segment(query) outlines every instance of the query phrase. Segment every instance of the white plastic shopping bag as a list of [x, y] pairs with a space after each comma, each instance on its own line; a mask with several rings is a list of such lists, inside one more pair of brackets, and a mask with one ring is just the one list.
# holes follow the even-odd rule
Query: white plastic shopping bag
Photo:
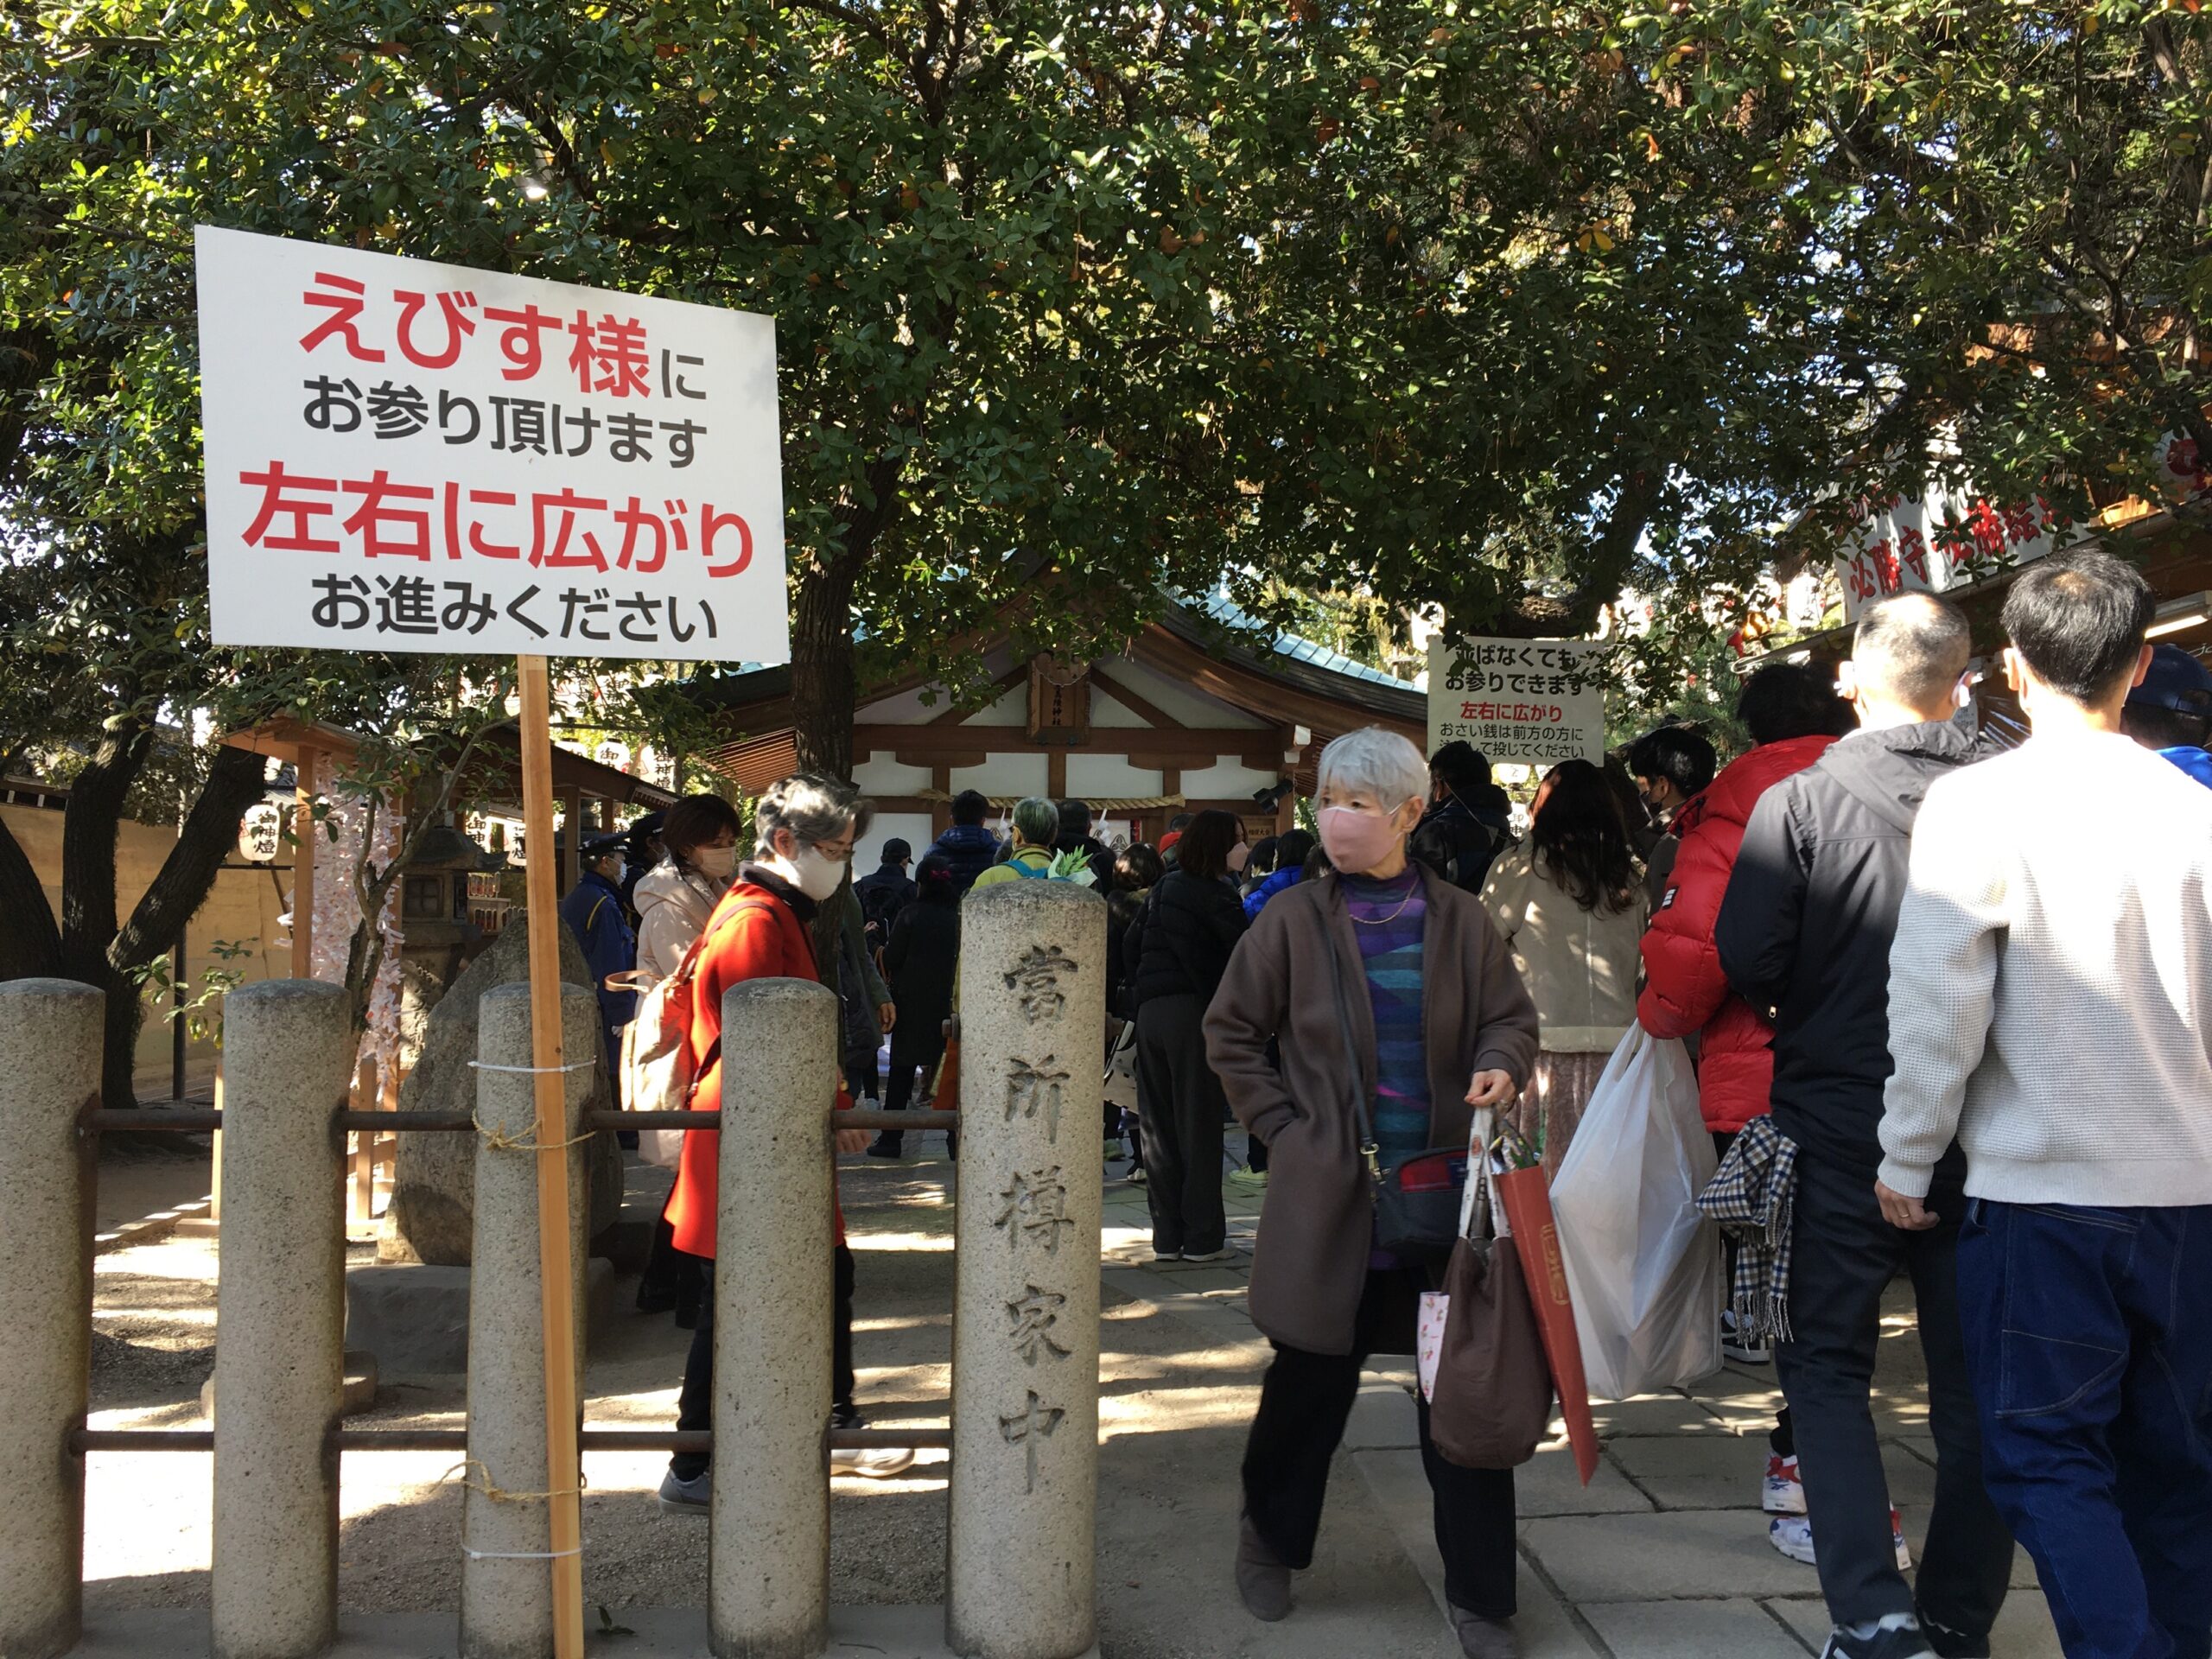
[[1699, 1111], [1695, 1074], [1681, 1042], [1650, 1037], [1640, 1026], [1632, 1027], [1607, 1064], [1550, 1192], [1592, 1398], [1617, 1399], [1688, 1383], [1720, 1369], [1721, 1254], [1717, 1230], [1694, 1202], [1713, 1175], [1718, 1161]]

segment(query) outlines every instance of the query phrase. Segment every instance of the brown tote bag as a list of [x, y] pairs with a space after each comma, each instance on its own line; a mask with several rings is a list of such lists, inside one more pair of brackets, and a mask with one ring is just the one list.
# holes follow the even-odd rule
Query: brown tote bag
[[1479, 1143], [1469, 1171], [1480, 1200], [1469, 1205], [1476, 1218], [1455, 1244], [1442, 1287], [1449, 1297], [1430, 1410], [1430, 1433], [1440, 1454], [1454, 1465], [1474, 1469], [1510, 1469], [1529, 1461], [1548, 1430], [1552, 1395], [1550, 1370], [1513, 1237], [1486, 1238], [1489, 1151]]

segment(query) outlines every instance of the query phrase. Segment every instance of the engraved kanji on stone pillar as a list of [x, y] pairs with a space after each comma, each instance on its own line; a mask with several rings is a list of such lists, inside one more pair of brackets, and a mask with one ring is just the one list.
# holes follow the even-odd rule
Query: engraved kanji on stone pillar
[[[957, 1238], [947, 1634], [955, 1652], [992, 1659], [1077, 1659], [1096, 1643], [1095, 1525], [1097, 1456], [1101, 1165], [1087, 1128], [1099, 1118], [1105, 1040], [1103, 974], [1106, 917], [1103, 900], [1071, 883], [1027, 881], [983, 888], [963, 903], [960, 1002], [963, 1025], [961, 1185]], [[1059, 1144], [1064, 1124], [1081, 1132], [1069, 1148]]]

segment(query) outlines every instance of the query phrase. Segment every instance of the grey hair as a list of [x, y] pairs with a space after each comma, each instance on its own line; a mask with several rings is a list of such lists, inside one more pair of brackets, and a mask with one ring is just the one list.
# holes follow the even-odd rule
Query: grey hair
[[1345, 788], [1369, 788], [1395, 807], [1408, 798], [1427, 801], [1431, 782], [1428, 765], [1417, 747], [1402, 735], [1372, 726], [1351, 732], [1329, 742], [1317, 763], [1316, 797], [1333, 784]]
[[849, 830], [855, 840], [864, 835], [874, 817], [874, 804], [859, 793], [855, 785], [818, 774], [800, 772], [772, 784], [758, 800], [754, 813], [757, 849], [772, 855], [776, 831], [788, 828], [800, 843], [811, 844], [837, 839]]
[[1012, 818], [1014, 826], [1028, 847], [1047, 849], [1052, 848], [1060, 834], [1061, 820], [1058, 806], [1051, 799], [1033, 797], [1021, 799], [1013, 809]]

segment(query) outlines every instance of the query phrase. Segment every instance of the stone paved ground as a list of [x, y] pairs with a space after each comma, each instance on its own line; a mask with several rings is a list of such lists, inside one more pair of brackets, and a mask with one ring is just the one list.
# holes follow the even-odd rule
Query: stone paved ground
[[[1820, 1650], [1828, 1627], [1815, 1573], [1772, 1550], [1757, 1500], [1767, 1430], [1782, 1400], [1771, 1368], [1733, 1363], [1688, 1390], [1593, 1408], [1604, 1448], [1598, 1473], [1582, 1487], [1560, 1433], [1520, 1475], [1522, 1636], [1528, 1659], [1795, 1659]], [[1332, 1556], [1351, 1526], [1338, 1506], [1354, 1476], [1441, 1608], [1443, 1593], [1411, 1403], [1411, 1362], [1370, 1372], [1341, 1454], [1317, 1567], [1299, 1584], [1302, 1611], [1344, 1595], [1350, 1563]], [[1144, 1189], [1113, 1179], [1106, 1189], [1106, 1282], [1265, 1363], [1244, 1306], [1260, 1194], [1231, 1183], [1224, 1186], [1237, 1258], [1196, 1267], [1152, 1263]], [[1895, 1500], [1916, 1554], [1933, 1497], [1933, 1445], [1926, 1432], [1925, 1390], [1909, 1287], [1898, 1287], [1887, 1300], [1875, 1406]], [[2021, 1552], [1993, 1646], [1999, 1659], [2054, 1659], [2061, 1652], [2027, 1557]]]
[[[1230, 1580], [1240, 1452], [1268, 1351], [1243, 1311], [1249, 1255], [1208, 1267], [1152, 1265], [1144, 1195], [1113, 1165], [1106, 1193], [1100, 1531], [1102, 1659], [1452, 1659], [1405, 1370], [1371, 1373], [1339, 1460], [1314, 1569], [1300, 1578], [1294, 1618], [1266, 1627], [1243, 1613]], [[1733, 1366], [1689, 1392], [1599, 1408], [1605, 1457], [1586, 1491], [1561, 1447], [1545, 1449], [1521, 1477], [1522, 1636], [1529, 1659], [1799, 1656], [1817, 1651], [1825, 1625], [1813, 1572], [1772, 1552], [1755, 1503], [1764, 1429], [1777, 1400], [1770, 1372]], [[897, 1166], [849, 1159], [841, 1183], [859, 1264], [857, 1344], [863, 1407], [878, 1423], [943, 1423], [948, 1376], [954, 1173], [933, 1137], [922, 1157]], [[178, 1237], [101, 1256], [93, 1422], [99, 1427], [194, 1427], [212, 1351], [214, 1239]], [[118, 1653], [168, 1649], [130, 1637], [132, 1618], [180, 1618], [205, 1604], [208, 1491], [205, 1457], [99, 1454], [90, 1460], [86, 1563], [94, 1622], [124, 1637]], [[349, 1616], [380, 1630], [448, 1629], [458, 1583], [459, 1506], [444, 1455], [382, 1454], [346, 1459], [340, 1599]], [[640, 1632], [602, 1644], [607, 1655], [695, 1651], [646, 1639], [658, 1609], [697, 1608], [704, 1599], [705, 1528], [658, 1516], [649, 1498], [662, 1461], [648, 1454], [593, 1455], [585, 1506], [588, 1598]], [[938, 1452], [898, 1481], [834, 1483], [832, 1599], [857, 1608], [926, 1605], [943, 1598], [944, 1470]], [[667, 1321], [626, 1313], [591, 1354], [589, 1420], [607, 1425], [668, 1422], [685, 1338]], [[1897, 1302], [1890, 1319], [1877, 1405], [1909, 1534], [1924, 1526], [1931, 1477], [1909, 1306]], [[381, 1426], [459, 1424], [463, 1402], [457, 1378], [392, 1379], [372, 1420]], [[2043, 1659], [2059, 1651], [2024, 1561], [1996, 1649], [2008, 1659]], [[1233, 1234], [1248, 1251], [1257, 1218], [1256, 1196], [1229, 1187]]]

